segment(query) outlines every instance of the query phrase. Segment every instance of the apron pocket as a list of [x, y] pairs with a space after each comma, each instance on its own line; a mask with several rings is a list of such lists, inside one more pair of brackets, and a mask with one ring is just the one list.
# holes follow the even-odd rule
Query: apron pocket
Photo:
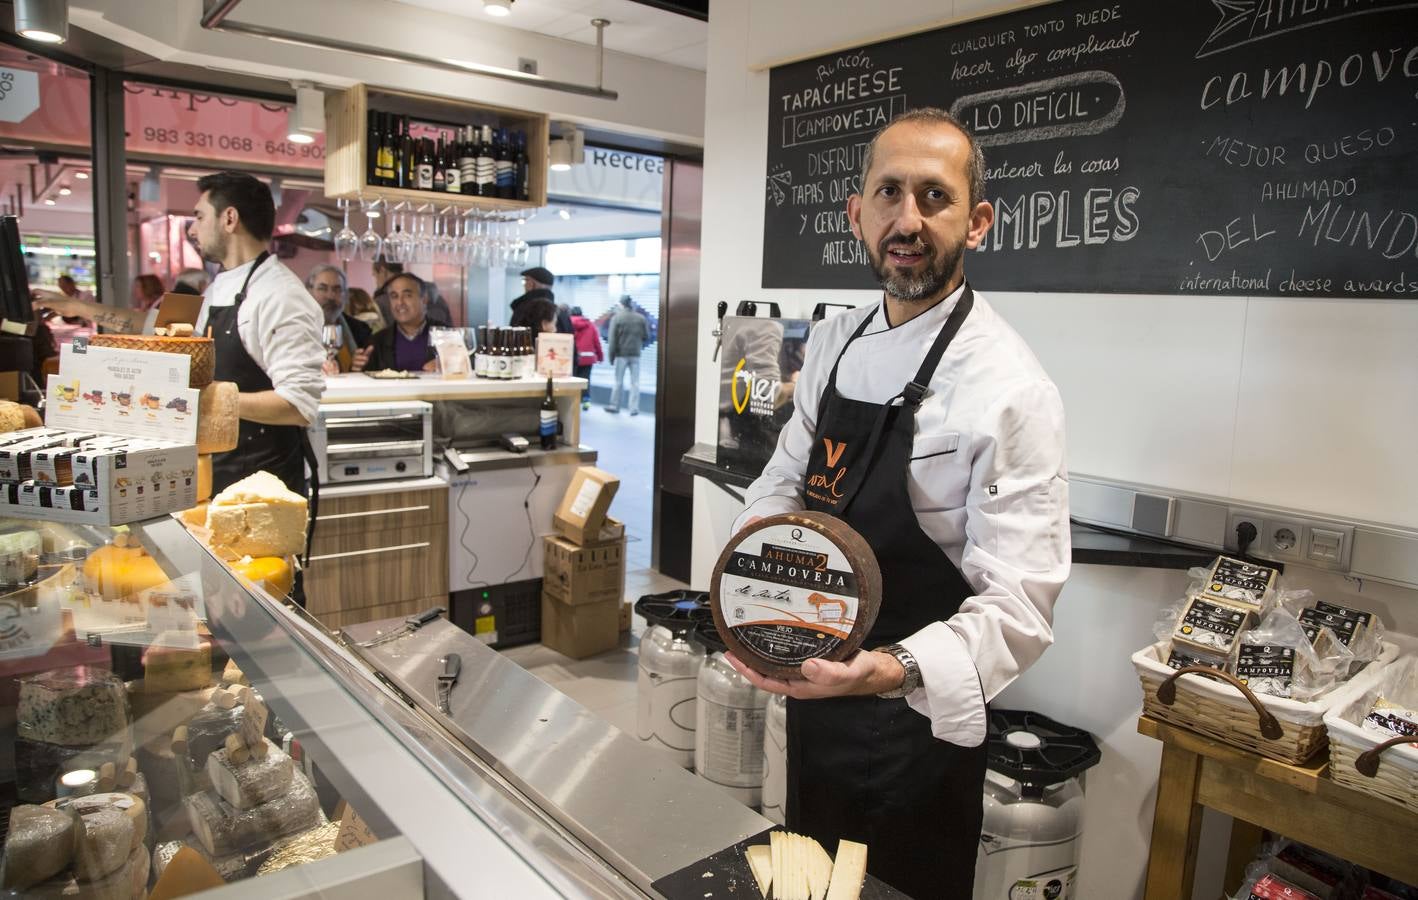
[[919, 436], [914, 440], [909, 465], [908, 491], [914, 508], [918, 513], [959, 508], [964, 505], [968, 493], [970, 474], [969, 440], [957, 432], [929, 436]]

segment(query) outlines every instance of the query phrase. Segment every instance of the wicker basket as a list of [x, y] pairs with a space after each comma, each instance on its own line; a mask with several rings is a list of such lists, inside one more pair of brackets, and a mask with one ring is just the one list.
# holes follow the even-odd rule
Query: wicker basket
[[213, 339], [205, 337], [161, 337], [150, 335], [94, 334], [89, 339], [90, 346], [142, 351], [183, 354], [191, 358], [189, 378], [189, 387], [200, 388], [213, 381], [215, 372], [215, 345]]
[[[1418, 741], [1412, 738], [1385, 739], [1383, 735], [1362, 728], [1360, 724], [1381, 692], [1389, 696], [1411, 696], [1418, 679], [1418, 655], [1407, 655], [1386, 667], [1380, 679], [1366, 690], [1341, 705], [1337, 705], [1323, 717], [1330, 741], [1330, 776], [1338, 783], [1401, 805], [1418, 814]], [[1408, 684], [1407, 691], [1399, 687]]]
[[1305, 762], [1325, 746], [1327, 739], [1324, 716], [1329, 709], [1370, 686], [1377, 678], [1383, 666], [1398, 655], [1398, 647], [1384, 642], [1379, 658], [1344, 685], [1312, 703], [1255, 694], [1229, 674], [1204, 667], [1190, 667], [1175, 671], [1166, 664], [1168, 642], [1158, 642], [1135, 653], [1132, 659], [1143, 689], [1145, 714], [1282, 762], [1296, 764]]

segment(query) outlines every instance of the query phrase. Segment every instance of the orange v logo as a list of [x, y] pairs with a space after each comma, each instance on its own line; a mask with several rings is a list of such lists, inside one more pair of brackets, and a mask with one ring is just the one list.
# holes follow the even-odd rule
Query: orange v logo
[[846, 448], [846, 443], [837, 443], [828, 438], [823, 438], [826, 451], [826, 460], [828, 468], [836, 468], [842, 454]]

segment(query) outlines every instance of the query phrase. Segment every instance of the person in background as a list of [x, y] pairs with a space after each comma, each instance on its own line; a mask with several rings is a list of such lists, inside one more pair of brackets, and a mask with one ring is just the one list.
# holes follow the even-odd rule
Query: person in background
[[59, 275], [56, 281], [57, 286], [62, 293], [67, 297], [75, 299], [82, 299], [76, 281], [68, 274]]
[[562, 303], [556, 305], [557, 314], [556, 321], [556, 329], [557, 333], [574, 334], [574, 326], [571, 319], [571, 309], [569, 305]]
[[621, 297], [621, 307], [611, 320], [608, 336], [609, 360], [615, 365], [615, 382], [610, 405], [605, 407], [608, 412], [619, 413], [624, 378], [628, 370], [630, 376], [629, 399], [630, 416], [638, 416], [640, 390], [639, 381], [640, 359], [643, 348], [648, 343], [649, 329], [647, 319], [634, 308], [632, 299], [628, 294]]
[[[82, 316], [61, 316], [52, 312], [45, 312], [39, 321], [52, 332], [53, 343], [57, 349], [77, 337], [87, 337], [93, 334], [96, 330], [93, 322]], [[82, 295], [74, 279], [67, 273], [56, 278], [56, 283], [61, 293], [68, 298], [82, 301]], [[44, 381], [39, 381], [40, 387], [44, 385]]]
[[590, 378], [593, 365], [603, 361], [604, 357], [600, 336], [595, 324], [584, 316], [581, 308], [577, 306], [569, 310], [574, 336], [573, 372], [575, 377], [587, 379], [587, 385], [583, 392], [582, 401], [582, 410], [588, 410], [590, 406]]
[[134, 278], [132, 289], [133, 308], [137, 310], [146, 311], [158, 306], [165, 291], [162, 282], [155, 274], [141, 274]]
[[386, 285], [394, 325], [376, 334], [370, 344], [355, 354], [352, 367], [354, 372], [390, 369], [412, 372], [437, 370], [436, 354], [430, 339], [423, 280], [410, 273], [400, 273], [390, 278]]
[[381, 312], [386, 322], [391, 321], [388, 296], [388, 283], [395, 276], [403, 273], [404, 268], [401, 263], [389, 261], [381, 256], [372, 263], [372, 271], [375, 281], [375, 289], [373, 293], [373, 298]]
[[[335, 357], [327, 360], [322, 368], [326, 375], [351, 371], [355, 353], [369, 345], [373, 334], [368, 325], [345, 312], [348, 292], [346, 274], [337, 267], [330, 265], [317, 265], [305, 278], [306, 287], [322, 308], [325, 326], [338, 326], [341, 330], [341, 343], [335, 352]], [[330, 348], [327, 341], [327, 353]]]
[[211, 280], [210, 276], [204, 269], [196, 268], [188, 268], [181, 271], [175, 279], [172, 292], [203, 296]]
[[534, 335], [541, 333], [557, 333], [556, 321], [557, 313], [556, 306], [552, 301], [542, 298], [536, 298], [523, 307], [523, 315]]
[[347, 292], [346, 312], [369, 327], [372, 334], [382, 330], [386, 325], [385, 319], [369, 293], [362, 288], [350, 287]]
[[543, 267], [533, 267], [522, 272], [524, 293], [510, 303], [511, 313], [509, 327], [527, 327], [537, 331], [541, 329], [527, 312], [528, 306], [532, 301], [543, 299], [555, 304], [555, 298], [551, 286], [554, 280], [554, 275]]
[[427, 317], [430, 324], [434, 327], [452, 327], [451, 309], [432, 280], [424, 280], [422, 284]]
[[[373, 272], [376, 283], [373, 299], [385, 323], [395, 320], [392, 313], [388, 291], [391, 280], [406, 271], [401, 263], [387, 261], [381, 257], [373, 263]], [[423, 285], [426, 314], [429, 321], [436, 327], [450, 327], [452, 322], [451, 311], [432, 282], [420, 279], [419, 283]]]

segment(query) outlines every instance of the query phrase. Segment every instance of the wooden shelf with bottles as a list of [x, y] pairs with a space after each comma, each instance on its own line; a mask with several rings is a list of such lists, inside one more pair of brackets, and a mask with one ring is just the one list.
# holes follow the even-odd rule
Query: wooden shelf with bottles
[[[547, 205], [549, 118], [546, 114], [366, 85], [358, 84], [341, 93], [326, 95], [325, 193], [329, 198], [383, 200], [388, 204], [406, 202], [414, 206], [425, 204], [492, 211], [533, 209]], [[451, 129], [468, 125], [487, 125], [525, 132], [527, 143], [529, 200], [521, 200], [383, 186], [368, 184], [368, 118], [370, 111], [406, 116], [416, 122], [431, 123]]]

